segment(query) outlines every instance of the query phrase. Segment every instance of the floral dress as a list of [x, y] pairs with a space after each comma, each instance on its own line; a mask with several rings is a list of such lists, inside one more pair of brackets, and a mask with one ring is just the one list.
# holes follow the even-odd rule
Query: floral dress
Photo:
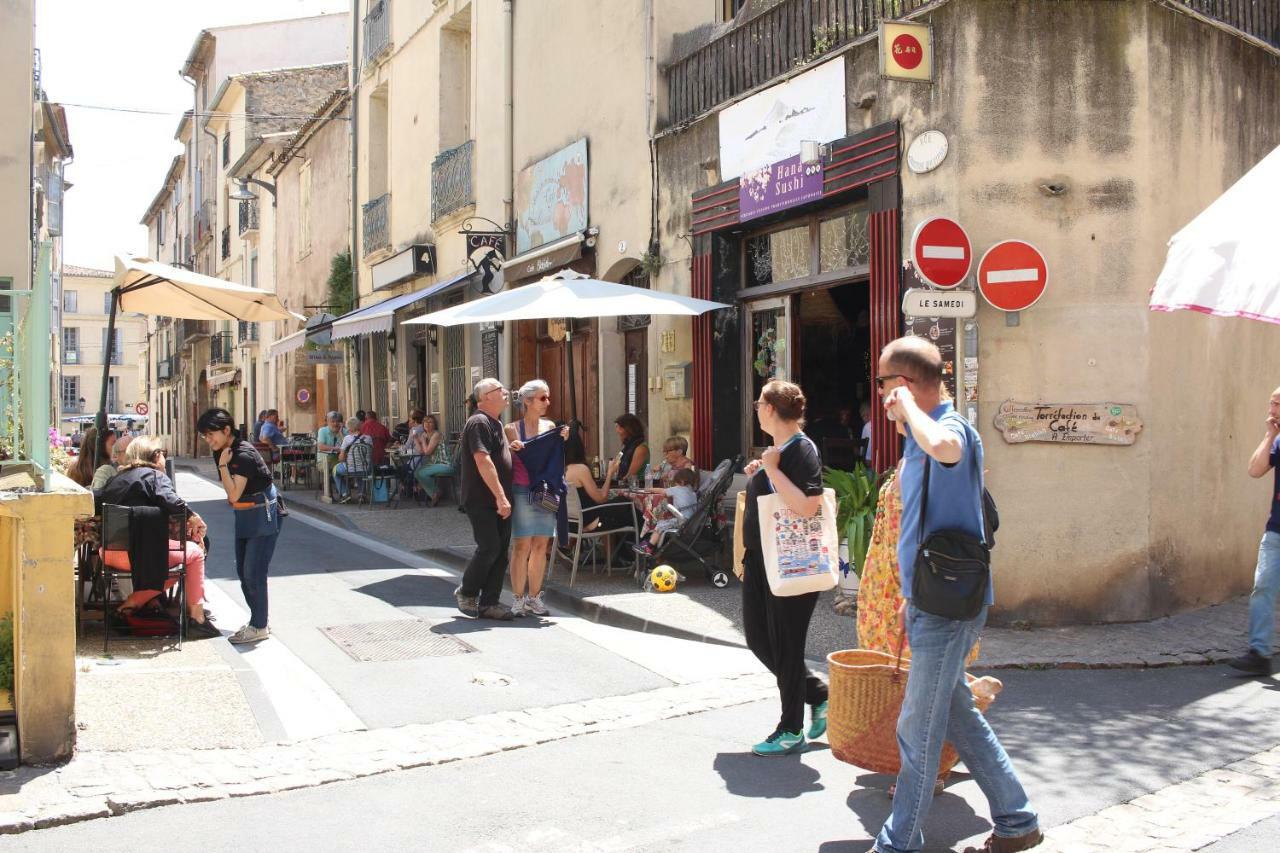
[[[896, 473], [891, 473], [881, 487], [872, 534], [858, 590], [857, 625], [858, 647], [897, 656], [900, 632], [897, 613], [903, 601], [897, 554], [902, 506]], [[902, 654], [904, 661], [910, 658], [909, 642], [902, 635]], [[976, 642], [967, 660], [971, 665], [979, 654]]]

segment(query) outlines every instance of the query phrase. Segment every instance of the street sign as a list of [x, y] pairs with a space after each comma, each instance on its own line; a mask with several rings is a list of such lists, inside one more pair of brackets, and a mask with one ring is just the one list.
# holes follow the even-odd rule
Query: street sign
[[342, 364], [344, 361], [344, 356], [342, 351], [338, 349], [317, 348], [319, 349], [310, 349], [306, 351], [306, 355], [307, 363], [312, 365], [325, 364]]
[[879, 31], [879, 46], [880, 72], [883, 77], [894, 79], [927, 82], [932, 81], [932, 33], [930, 24], [914, 21], [881, 21]]
[[149, 409], [148, 405], [144, 402], [140, 402], [134, 406], [134, 410], [137, 415], [144, 415], [148, 414]]
[[994, 245], [982, 256], [978, 268], [978, 287], [984, 298], [992, 306], [1002, 311], [1013, 312], [1024, 310], [1035, 304], [1045, 292], [1047, 285], [1047, 264], [1043, 255], [1031, 244], [1018, 240], [1006, 240]]
[[977, 303], [977, 294], [969, 290], [947, 291], [942, 292], [916, 288], [911, 288], [905, 292], [902, 304], [902, 311], [907, 317], [948, 318], [969, 318], [976, 315]]
[[311, 398], [311, 394], [308, 388], [299, 388], [296, 393], [296, 399], [299, 404], [307, 404]]
[[972, 248], [967, 233], [956, 221], [943, 217], [933, 217], [920, 222], [913, 232], [911, 240], [911, 256], [918, 274], [929, 284], [946, 289], [954, 287], [966, 279], [972, 266]]

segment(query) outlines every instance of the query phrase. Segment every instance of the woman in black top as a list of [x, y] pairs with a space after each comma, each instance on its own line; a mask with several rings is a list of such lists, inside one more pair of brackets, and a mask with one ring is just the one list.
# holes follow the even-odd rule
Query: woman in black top
[[567, 485], [576, 489], [583, 512], [583, 522], [588, 530], [603, 526], [605, 530], [634, 525], [636, 521], [633, 506], [630, 501], [608, 502], [608, 493], [619, 464], [615, 458], [608, 465], [603, 486], [597, 485], [587, 464], [584, 444], [579, 434], [571, 434], [565, 444], [565, 480]]
[[198, 418], [196, 429], [213, 452], [219, 477], [235, 515], [235, 561], [243, 595], [250, 610], [250, 621], [230, 638], [230, 642], [239, 644], [256, 642], [269, 637], [267, 581], [268, 570], [281, 526], [280, 506], [269, 468], [251, 443], [242, 439], [234, 427], [234, 420], [226, 409], [215, 408], [207, 411]]
[[817, 738], [826, 731], [827, 685], [805, 665], [805, 651], [808, 626], [820, 593], [776, 597], [770, 590], [760, 551], [761, 534], [757, 498], [776, 492], [791, 511], [805, 518], [819, 512], [823, 490], [821, 461], [814, 443], [802, 432], [805, 400], [800, 387], [792, 383], [775, 379], [764, 386], [754, 408], [761, 428], [775, 443], [763, 452], [761, 460], [751, 460], [744, 469], [749, 478], [742, 534], [745, 547], [743, 587], [743, 623], [748, 647], [776, 677], [780, 692], [782, 712], [776, 732], [752, 748], [755, 755], [774, 756], [804, 751], [806, 744], [803, 728], [804, 704], [812, 706], [812, 716], [808, 737]]
[[618, 472], [620, 481], [640, 476], [649, 460], [649, 453], [645, 438], [644, 424], [634, 414], [626, 413], [615, 418], [615, 430], [623, 443], [623, 447], [618, 458]]

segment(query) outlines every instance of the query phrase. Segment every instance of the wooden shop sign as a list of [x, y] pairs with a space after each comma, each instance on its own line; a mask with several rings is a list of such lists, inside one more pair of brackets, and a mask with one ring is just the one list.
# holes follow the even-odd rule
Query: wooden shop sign
[[1143, 426], [1135, 406], [1128, 404], [1101, 403], [1091, 404], [1066, 404], [1005, 401], [993, 421], [1007, 443], [1040, 442], [1074, 444], [1132, 445]]

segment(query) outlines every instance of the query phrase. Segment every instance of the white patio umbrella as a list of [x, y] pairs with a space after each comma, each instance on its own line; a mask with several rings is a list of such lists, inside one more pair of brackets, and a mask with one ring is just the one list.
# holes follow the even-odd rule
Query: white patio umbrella
[[[401, 325], [430, 324], [446, 326], [519, 320], [602, 317], [630, 315], [670, 315], [697, 316], [711, 310], [732, 307], [722, 303], [593, 279], [583, 274], [571, 271], [561, 271], [531, 284], [407, 320]], [[576, 390], [573, 368], [571, 335], [566, 334], [571, 420], [576, 423]]]
[[1161, 311], [1190, 310], [1222, 317], [1240, 317], [1280, 324], [1280, 242], [1277, 238], [1280, 214], [1280, 146], [1265, 157], [1199, 215], [1170, 239], [1166, 262], [1151, 293], [1150, 309]]
[[117, 311], [196, 320], [227, 320], [268, 321], [303, 317], [287, 310], [273, 292], [231, 283], [182, 268], [159, 263], [149, 258], [116, 256], [115, 277], [103, 364], [103, 377], [99, 408], [94, 422], [100, 431], [105, 428], [107, 420], [106, 401]]

